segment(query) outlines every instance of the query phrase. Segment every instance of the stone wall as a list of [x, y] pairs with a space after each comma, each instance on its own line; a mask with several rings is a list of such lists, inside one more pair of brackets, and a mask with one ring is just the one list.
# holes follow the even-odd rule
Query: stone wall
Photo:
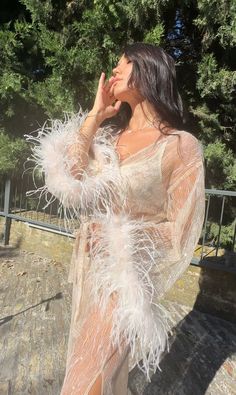
[[[198, 267], [190, 265], [183, 275], [166, 295], [167, 300], [183, 304], [189, 306], [198, 310], [206, 312], [231, 321], [236, 323], [236, 275], [219, 270]], [[20, 249], [37, 253], [44, 257], [48, 257], [57, 261], [70, 262], [74, 239], [64, 236], [31, 227], [25, 223], [16, 221], [12, 221], [11, 230], [10, 244], [19, 246]], [[0, 217], [0, 231], [3, 227], [4, 220]]]
[[[10, 245], [19, 247], [20, 249], [28, 251], [37, 253], [43, 257], [49, 258], [58, 261], [65, 261], [69, 264], [73, 246], [74, 239], [70, 237], [65, 236], [54, 233], [47, 230], [37, 229], [24, 222], [18, 221], [13, 220], [11, 224], [10, 239]], [[4, 220], [0, 216], [0, 230], [4, 229], [3, 228]]]
[[181, 304], [190, 306], [203, 312], [212, 314], [232, 322], [236, 322], [236, 274], [233, 274], [219, 270], [206, 268], [190, 265], [189, 267], [182, 276], [175, 284], [170, 291], [166, 294], [166, 298], [174, 302], [176, 301]]

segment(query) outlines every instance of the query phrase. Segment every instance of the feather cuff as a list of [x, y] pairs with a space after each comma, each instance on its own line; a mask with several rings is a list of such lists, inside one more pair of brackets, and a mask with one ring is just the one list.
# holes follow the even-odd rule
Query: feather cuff
[[160, 357], [168, 343], [168, 332], [167, 313], [161, 304], [154, 302], [157, 291], [154, 287], [151, 275], [153, 267], [157, 265], [157, 253], [154, 242], [147, 229], [156, 225], [155, 223], [132, 220], [125, 216], [115, 216], [108, 221], [104, 221], [103, 226], [93, 233], [91, 239], [91, 257], [93, 262], [89, 277], [92, 284], [92, 296], [95, 303], [99, 304], [101, 310], [105, 311], [109, 298], [113, 295], [117, 295], [117, 307], [114, 311], [113, 318], [112, 340], [114, 344], [119, 346], [124, 338], [130, 346], [132, 358], [137, 365], [142, 358], [142, 366], [138, 365], [150, 380], [150, 369], [155, 371], [159, 366]]
[[[86, 171], [81, 171], [79, 179], [74, 178], [69, 171], [73, 164], [71, 159], [68, 155], [68, 147], [79, 142], [80, 137], [77, 131], [83, 123], [87, 115], [81, 111], [78, 114], [71, 117], [67, 116], [64, 121], [56, 120], [51, 121], [51, 126], [47, 123], [39, 130], [37, 136], [26, 135], [26, 139], [34, 145], [32, 149], [33, 153], [31, 160], [33, 160], [35, 166], [34, 171], [40, 170], [45, 177], [45, 185], [37, 190], [28, 192], [28, 194], [33, 194], [40, 191], [40, 196], [45, 195], [47, 204], [51, 203], [55, 198], [59, 199], [62, 206], [73, 217], [77, 217], [81, 214], [85, 215], [89, 215], [111, 210], [112, 206], [118, 199], [122, 185], [119, 167], [118, 157], [111, 142], [111, 136], [109, 127], [104, 128], [100, 128], [94, 138], [91, 148], [95, 159], [89, 158], [89, 163]], [[48, 192], [55, 197], [48, 198]]]

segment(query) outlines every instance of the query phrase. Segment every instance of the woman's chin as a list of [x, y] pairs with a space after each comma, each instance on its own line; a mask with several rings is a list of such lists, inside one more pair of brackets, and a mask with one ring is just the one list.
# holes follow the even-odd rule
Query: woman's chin
[[141, 96], [138, 90], [134, 88], [130, 88], [126, 86], [125, 87], [118, 83], [114, 86], [113, 94], [116, 100], [118, 100], [122, 102], [128, 102], [133, 101], [134, 97], [136, 98], [136, 97], [140, 99]]
[[127, 91], [119, 90], [117, 88], [117, 91], [114, 90], [114, 95], [115, 99], [120, 101], [122, 102], [126, 102], [128, 99], [130, 95], [129, 95]]

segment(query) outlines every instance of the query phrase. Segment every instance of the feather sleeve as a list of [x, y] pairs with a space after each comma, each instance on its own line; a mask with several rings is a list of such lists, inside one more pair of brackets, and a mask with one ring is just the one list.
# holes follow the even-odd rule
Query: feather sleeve
[[78, 177], [73, 177], [70, 170], [73, 166], [74, 162], [69, 154], [69, 148], [74, 144], [79, 144], [80, 137], [78, 133], [79, 128], [83, 124], [86, 114], [81, 111], [76, 115], [68, 116], [63, 121], [57, 120], [53, 120], [44, 125], [38, 132], [37, 136], [26, 135], [27, 140], [33, 144], [32, 148], [33, 154], [31, 159], [34, 163], [35, 169], [40, 171], [44, 177], [45, 183], [42, 187], [36, 190], [46, 196], [46, 200], [51, 203], [52, 199], [58, 198], [63, 208], [74, 216], [86, 215], [102, 208], [107, 210], [117, 196], [116, 191], [120, 184], [120, 180], [118, 166], [118, 157], [112, 144], [111, 131], [108, 127], [98, 129], [91, 146], [87, 169], [79, 171]]
[[[117, 294], [117, 301], [118, 307], [114, 313], [113, 339], [118, 345], [124, 335], [130, 345], [135, 364], [142, 358], [141, 368], [149, 380], [150, 369], [155, 371], [159, 365], [160, 357], [168, 343], [168, 313], [160, 302], [165, 293], [189, 265], [195, 248], [199, 239], [203, 223], [205, 206], [204, 183], [204, 171], [202, 151], [198, 141], [190, 135], [186, 135], [182, 143], [183, 149], [180, 157], [171, 146], [167, 151], [163, 161], [162, 171], [166, 172], [164, 179], [167, 184], [167, 197], [166, 220], [162, 222], [148, 221], [144, 219], [134, 220], [127, 215], [114, 217], [110, 222], [106, 221], [99, 230], [99, 235], [93, 235], [96, 240], [100, 238], [101, 242], [96, 244], [92, 252], [93, 259], [97, 263], [93, 266], [97, 272], [92, 274], [94, 287], [95, 298], [100, 301], [101, 307], [105, 306], [111, 295]], [[171, 157], [173, 162], [170, 170]]]

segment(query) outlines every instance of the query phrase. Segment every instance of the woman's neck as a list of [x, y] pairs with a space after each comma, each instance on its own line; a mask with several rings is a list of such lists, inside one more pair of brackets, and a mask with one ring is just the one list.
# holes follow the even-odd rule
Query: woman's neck
[[154, 118], [156, 121], [157, 117], [157, 116], [152, 106], [145, 100], [141, 100], [135, 103], [129, 103], [132, 111], [132, 113], [131, 117], [129, 121], [128, 128], [131, 130], [137, 130], [148, 127], [154, 127]]

